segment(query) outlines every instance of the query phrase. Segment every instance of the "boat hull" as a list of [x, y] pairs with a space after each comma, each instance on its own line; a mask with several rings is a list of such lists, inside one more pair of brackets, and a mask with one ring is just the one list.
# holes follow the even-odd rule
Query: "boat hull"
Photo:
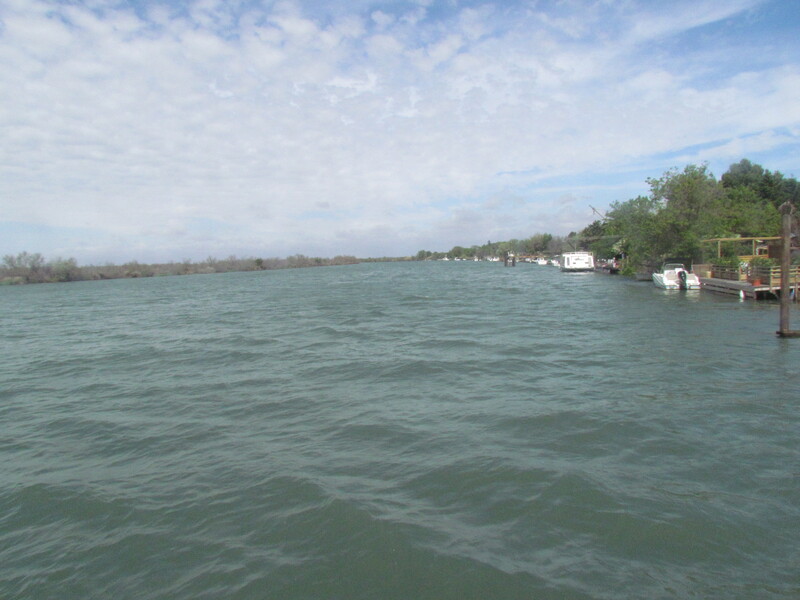
[[662, 273], [653, 273], [652, 280], [656, 287], [663, 289], [674, 290], [678, 290], [682, 289], [689, 290], [697, 290], [701, 289], [701, 283], [697, 276], [693, 274], [687, 273], [685, 284], [681, 283], [680, 280], [674, 280], [669, 278]]

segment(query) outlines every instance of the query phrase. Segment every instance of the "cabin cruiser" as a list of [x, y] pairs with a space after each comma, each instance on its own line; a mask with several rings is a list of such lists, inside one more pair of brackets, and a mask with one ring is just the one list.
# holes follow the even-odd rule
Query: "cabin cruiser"
[[594, 258], [592, 253], [588, 252], [566, 252], [561, 255], [560, 260], [560, 268], [562, 272], [579, 272], [594, 271]]
[[656, 286], [665, 289], [677, 289], [692, 290], [701, 288], [701, 283], [698, 277], [694, 274], [687, 271], [683, 264], [679, 263], [666, 263], [660, 272], [656, 272], [652, 274], [652, 280]]

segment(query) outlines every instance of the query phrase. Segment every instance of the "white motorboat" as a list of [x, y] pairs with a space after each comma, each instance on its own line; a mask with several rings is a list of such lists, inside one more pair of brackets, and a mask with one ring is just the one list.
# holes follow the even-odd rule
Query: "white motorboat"
[[666, 263], [660, 272], [656, 272], [652, 274], [652, 280], [656, 286], [665, 289], [676, 289], [693, 290], [701, 288], [701, 283], [697, 275], [688, 271], [682, 263]]

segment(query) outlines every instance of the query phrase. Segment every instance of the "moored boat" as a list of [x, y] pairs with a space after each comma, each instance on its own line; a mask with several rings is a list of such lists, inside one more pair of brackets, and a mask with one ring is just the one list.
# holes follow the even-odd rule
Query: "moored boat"
[[594, 255], [590, 252], [566, 252], [561, 255], [560, 260], [560, 268], [562, 272], [579, 272], [594, 271]]
[[665, 289], [676, 289], [693, 290], [701, 288], [701, 283], [699, 278], [695, 274], [688, 271], [682, 263], [666, 263], [662, 268], [661, 272], [656, 272], [652, 274], [652, 281], [658, 287]]
[[615, 259], [609, 260], [602, 260], [602, 259], [596, 262], [595, 270], [607, 274], [615, 274], [619, 273], [619, 266]]

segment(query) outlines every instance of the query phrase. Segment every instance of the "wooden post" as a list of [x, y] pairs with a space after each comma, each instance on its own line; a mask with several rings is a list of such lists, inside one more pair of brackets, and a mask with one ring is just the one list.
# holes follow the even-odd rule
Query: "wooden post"
[[780, 295], [780, 330], [776, 333], [782, 337], [800, 337], [800, 331], [790, 331], [790, 286], [789, 282], [791, 261], [791, 224], [793, 209], [793, 205], [787, 201], [779, 209], [782, 215], [782, 237]]

